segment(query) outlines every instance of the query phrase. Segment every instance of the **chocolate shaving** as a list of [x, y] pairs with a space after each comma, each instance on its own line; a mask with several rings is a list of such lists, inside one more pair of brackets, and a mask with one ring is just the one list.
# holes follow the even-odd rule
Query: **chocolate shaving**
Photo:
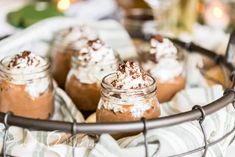
[[121, 95], [119, 94], [114, 94], [110, 95], [113, 96], [113, 97], [121, 99]]
[[20, 54], [17, 54], [10, 62], [8, 66], [10, 69], [11, 65], [12, 67], [16, 67], [18, 64], [18, 60], [22, 58], [22, 59], [26, 59], [27, 57], [27, 64], [30, 64], [28, 63], [30, 59], [29, 56], [31, 53], [30, 51], [24, 51]]
[[117, 83], [117, 80], [115, 80], [111, 82], [111, 85], [115, 87]]
[[[14, 67], [18, 68], [19, 70], [20, 66], [17, 65], [21, 64], [19, 62], [20, 59], [26, 60], [27, 65], [32, 65], [34, 62], [35, 57], [31, 58], [30, 59], [31, 52], [29, 51], [23, 51], [23, 52], [14, 56], [9, 63], [7, 67], [9, 68]], [[41, 64], [40, 63], [40, 60], [39, 59], [37, 65]]]
[[[104, 45], [104, 44], [98, 37], [97, 39], [91, 40], [90, 39], [87, 43], [89, 47], [90, 47], [95, 51], [97, 51], [100, 47]], [[101, 46], [98, 48], [94, 45], [96, 44], [100, 44]]]
[[163, 36], [162, 36], [158, 34], [159, 35], [155, 35], [154, 38], [155, 39], [159, 42], [162, 43], [163, 41]]
[[131, 61], [124, 61], [123, 63], [119, 64], [117, 71], [117, 79], [113, 80], [111, 83], [112, 86], [118, 89], [122, 89], [125, 85], [122, 82], [122, 80], [128, 78], [133, 80], [137, 79], [141, 79], [143, 80], [143, 84], [141, 83], [132, 85], [134, 86], [129, 88], [132, 89], [136, 89], [141, 88], [146, 85], [145, 84], [147, 74], [140, 66], [137, 62]]

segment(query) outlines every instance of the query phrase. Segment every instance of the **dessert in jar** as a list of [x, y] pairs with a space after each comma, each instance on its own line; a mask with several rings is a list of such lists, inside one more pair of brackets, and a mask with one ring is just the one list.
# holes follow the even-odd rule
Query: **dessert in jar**
[[75, 53], [79, 52], [79, 51], [84, 45], [89, 40], [97, 38], [97, 37], [96, 33], [91, 30], [88, 26], [84, 25], [83, 25], [79, 27], [71, 27], [62, 31], [57, 35], [52, 48], [52, 65], [51, 69], [53, 77], [61, 88], [64, 88], [67, 75], [71, 67], [71, 56]]
[[[101, 84], [102, 90], [102, 96], [99, 103], [96, 113], [96, 122], [113, 122], [134, 121], [139, 120], [144, 117], [144, 118], [149, 119], [156, 118], [160, 116], [160, 110], [158, 102], [156, 95], [156, 83], [154, 78], [146, 73], [139, 65], [137, 62], [129, 61], [125, 61], [119, 65], [117, 72], [108, 75], [104, 77]], [[116, 138], [122, 137], [126, 135], [119, 134], [113, 136]]]
[[101, 40], [97, 38], [98, 39], [88, 41], [85, 46], [81, 49], [79, 53], [74, 54], [72, 58], [72, 67], [67, 77], [65, 89], [68, 94], [76, 105], [78, 109], [84, 112], [85, 111], [88, 113], [94, 112], [96, 110], [100, 97], [100, 83], [103, 77], [108, 74], [115, 71], [118, 64], [119, 58], [113, 49], [108, 46]]
[[158, 89], [157, 96], [160, 103], [169, 101], [176, 93], [185, 87], [186, 81], [183, 72], [183, 65], [180, 59], [183, 56], [170, 40], [159, 35], [154, 36], [156, 37], [151, 38], [149, 47], [145, 47], [141, 49], [140, 56], [143, 62], [142, 63], [143, 68], [149, 72], [157, 81], [157, 85]]
[[1, 60], [0, 65], [0, 112], [12, 112], [16, 115], [30, 118], [43, 119], [48, 119], [53, 112], [54, 106], [53, 100], [54, 96], [54, 92], [53, 87], [52, 80], [49, 74], [49, 63], [47, 60], [28, 51], [23, 52], [18, 54], [11, 57], [7, 57]]

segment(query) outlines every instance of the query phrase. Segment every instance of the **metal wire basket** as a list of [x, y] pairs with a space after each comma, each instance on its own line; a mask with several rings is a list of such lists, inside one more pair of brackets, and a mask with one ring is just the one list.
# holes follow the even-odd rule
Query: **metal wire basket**
[[[75, 123], [58, 121], [46, 120], [33, 119], [16, 116], [9, 112], [7, 113], [0, 113], [0, 120], [5, 126], [5, 131], [4, 135], [2, 152], [1, 156], [10, 156], [6, 154], [6, 139], [9, 126], [15, 126], [35, 130], [52, 131], [57, 130], [69, 133], [73, 135], [80, 133], [90, 134], [113, 133], [139, 132], [143, 132], [144, 137], [145, 153], [146, 157], [148, 157], [148, 142], [146, 138], [147, 131], [150, 129], [167, 127], [191, 121], [198, 120], [204, 139], [204, 146], [187, 152], [170, 156], [168, 157], [179, 157], [192, 154], [193, 153], [204, 150], [202, 157], [206, 156], [208, 148], [216, 144], [226, 138], [230, 135], [235, 131], [235, 127], [224, 135], [218, 139], [210, 143], [207, 142], [207, 138], [202, 124], [206, 116], [211, 114], [227, 106], [232, 103], [235, 108], [235, 66], [232, 64], [235, 53], [235, 30], [231, 35], [225, 56], [218, 55], [213, 52], [196, 45], [193, 43], [186, 43], [176, 39], [172, 39], [174, 43], [184, 48], [190, 52], [194, 51], [206, 56], [212, 59], [215, 63], [223, 66], [227, 68], [230, 72], [230, 78], [232, 82], [232, 86], [224, 91], [224, 95], [220, 98], [215, 101], [204, 106], [194, 106], [191, 111], [184, 112], [178, 114], [149, 120], [143, 119], [139, 121], [129, 122], [107, 123]], [[235, 139], [234, 136], [230, 143]], [[75, 146], [73, 143], [73, 149]]]

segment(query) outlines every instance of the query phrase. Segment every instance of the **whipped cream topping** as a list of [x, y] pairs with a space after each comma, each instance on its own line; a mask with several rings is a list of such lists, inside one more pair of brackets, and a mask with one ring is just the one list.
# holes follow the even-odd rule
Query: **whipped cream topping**
[[67, 29], [66, 29], [59, 33], [58, 38], [60, 39], [59, 41], [61, 45], [68, 46], [75, 49], [79, 50], [85, 45], [88, 40], [92, 40], [97, 38], [98, 36], [93, 30], [86, 25], [82, 25], [78, 27], [71, 27]]
[[32, 73], [33, 72], [37, 69], [47, 64], [45, 60], [42, 57], [38, 56], [37, 56], [29, 51], [24, 51], [19, 54], [18, 54], [8, 59], [10, 60], [5, 61], [4, 65], [7, 66], [7, 70], [11, 71], [12, 72], [28, 73]]
[[177, 58], [177, 49], [174, 45], [170, 40], [159, 35], [156, 35], [155, 37], [150, 40], [150, 47], [151, 45], [150, 52], [151, 54], [155, 54], [156, 61], [158, 61], [162, 58]]
[[171, 80], [180, 75], [183, 73], [183, 67], [181, 63], [177, 60], [178, 56], [177, 48], [174, 45], [170, 40], [159, 35], [156, 35], [155, 37], [151, 39], [150, 43], [151, 47], [149, 52], [150, 54], [154, 54], [155, 56], [156, 63], [151, 62], [147, 62], [143, 64], [144, 69], [150, 72], [150, 74], [159, 80], [159, 81], [164, 82]]
[[70, 71], [68, 78], [69, 77], [73, 74], [78, 78], [80, 82], [89, 84], [94, 83], [101, 80], [104, 76], [115, 71], [117, 67], [118, 63], [118, 59], [116, 54], [114, 50], [107, 45], [101, 40], [97, 38], [98, 39], [87, 41], [86, 45], [77, 53], [72, 57], [74, 69], [73, 67]]
[[151, 82], [146, 78], [148, 78], [147, 75], [137, 62], [129, 61], [124, 61], [123, 63], [119, 64], [117, 72], [117, 77], [115, 81], [114, 79], [111, 83], [112, 86], [118, 89], [140, 89], [149, 86]]
[[175, 78], [176, 77], [182, 74], [183, 68], [183, 66], [177, 60], [170, 58], [163, 58], [165, 59], [160, 59], [162, 60], [150, 68], [150, 72], [152, 76], [158, 79], [162, 82], [168, 81]]
[[38, 96], [47, 89], [50, 81], [48, 77], [46, 77], [48, 74], [47, 69], [48, 71], [49, 66], [48, 62], [43, 58], [34, 54], [29, 51], [24, 51], [11, 57], [7, 57], [1, 60], [1, 64], [0, 75], [11, 83], [19, 85], [26, 85], [25, 91], [26, 90], [32, 97], [36, 97]]
[[[149, 76], [140, 66], [137, 62], [129, 61], [125, 61], [119, 65], [116, 73], [110, 75], [114, 75], [114, 77], [106, 78], [107, 80], [102, 80], [105, 82], [115, 89], [115, 91], [110, 90], [112, 91], [105, 92], [105, 89], [102, 90], [102, 91], [104, 95], [108, 95], [108, 99], [101, 99], [99, 104], [98, 107], [99, 109], [103, 108], [114, 111], [115, 112], [131, 112], [133, 117], [135, 117], [139, 118], [143, 116], [144, 112], [151, 108], [152, 105], [154, 100], [157, 101], [156, 98], [155, 93], [152, 91], [156, 90], [156, 85], [154, 79]], [[153, 94], [152, 97], [149, 93]], [[119, 90], [123, 92], [118, 92]], [[105, 85], [102, 87], [105, 88]]]

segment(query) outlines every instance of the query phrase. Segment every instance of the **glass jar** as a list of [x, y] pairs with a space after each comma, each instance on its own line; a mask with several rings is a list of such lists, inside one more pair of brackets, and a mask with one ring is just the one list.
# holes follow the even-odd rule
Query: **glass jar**
[[155, 79], [151, 76], [147, 74], [147, 79], [150, 84], [146, 87], [138, 89], [120, 89], [114, 88], [110, 83], [117, 78], [117, 73], [112, 73], [103, 78], [101, 85], [101, 91], [102, 95], [96, 112], [96, 118], [97, 122], [113, 122], [134, 121], [139, 120], [144, 117], [144, 118], [149, 119], [156, 118], [160, 116], [160, 110], [158, 101], [156, 95], [156, 83]]
[[52, 63], [51, 70], [53, 77], [61, 88], [64, 89], [65, 84], [67, 76], [68, 73], [71, 67], [71, 60], [73, 53], [76, 53], [80, 50], [72, 46], [61, 44], [61, 39], [56, 39], [53, 44], [52, 50], [52, 57], [51, 55]]
[[[183, 49], [174, 45], [176, 52], [177, 50], [176, 56], [163, 53], [166, 51], [161, 49], [161, 52], [157, 52], [158, 54], [162, 54], [161, 58], [160, 59], [156, 59], [156, 54], [150, 52], [153, 48], [150, 41], [147, 42], [145, 42], [141, 43], [138, 49], [138, 57], [144, 70], [148, 71], [156, 80], [158, 90], [157, 95], [157, 97], [160, 103], [163, 103], [171, 100], [176, 93], [185, 88], [186, 83], [186, 79], [184, 69], [184, 55], [185, 53]], [[165, 46], [166, 48], [170, 48], [169, 46]], [[167, 39], [168, 38], [164, 38], [164, 40]]]
[[65, 84], [67, 76], [68, 73], [71, 67], [71, 59], [74, 53], [78, 53], [82, 47], [86, 44], [88, 40], [96, 39], [98, 35], [91, 28], [86, 25], [79, 25], [81, 26], [74, 27], [70, 27], [59, 32], [57, 34], [52, 47], [51, 52], [52, 50], [52, 55], [51, 57], [52, 61], [52, 65], [51, 70], [52, 68], [52, 74], [54, 78], [57, 82], [59, 86], [60, 87], [64, 89]]
[[10, 70], [8, 66], [5, 65], [10, 62], [11, 57], [6, 57], [0, 61], [0, 112], [6, 112], [11, 111], [16, 115], [30, 118], [41, 119], [48, 119], [53, 112], [54, 108], [54, 90], [53, 86], [52, 79], [49, 73], [50, 63], [45, 59], [45, 64], [41, 65], [34, 69], [28, 70], [24, 69], [18, 70], [19, 69], [14, 70]]
[[79, 110], [82, 111], [85, 116], [90, 114], [96, 111], [99, 100], [101, 95], [100, 92], [100, 84], [103, 77], [110, 73], [115, 71], [117, 67], [119, 61], [119, 57], [118, 54], [114, 53], [114, 60], [107, 61], [97, 62], [91, 65], [83, 65], [76, 55], [75, 54], [72, 58], [72, 67], [69, 72], [66, 82], [65, 89], [67, 93], [71, 98]]

